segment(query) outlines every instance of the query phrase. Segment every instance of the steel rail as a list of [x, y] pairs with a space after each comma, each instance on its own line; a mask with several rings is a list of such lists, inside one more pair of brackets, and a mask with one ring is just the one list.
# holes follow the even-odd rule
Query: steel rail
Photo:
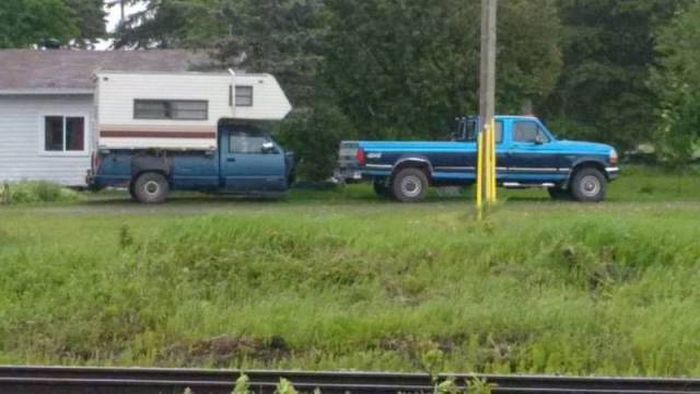
[[[241, 372], [232, 370], [134, 368], [0, 366], [0, 393], [35, 394], [53, 393], [61, 394], [182, 394], [188, 387], [195, 394], [229, 394]], [[494, 385], [493, 393], [501, 394], [519, 393], [584, 394], [645, 394], [700, 393], [700, 379], [626, 378], [506, 375], [484, 375], [446, 374], [439, 377], [438, 382], [452, 377], [459, 388], [463, 388], [475, 378]], [[428, 374], [398, 373], [270, 371], [253, 370], [245, 372], [250, 379], [251, 390], [261, 394], [273, 393], [276, 385], [281, 378], [289, 379], [300, 392], [312, 392], [318, 388], [323, 393], [335, 394], [360, 393], [433, 393], [435, 384]]]

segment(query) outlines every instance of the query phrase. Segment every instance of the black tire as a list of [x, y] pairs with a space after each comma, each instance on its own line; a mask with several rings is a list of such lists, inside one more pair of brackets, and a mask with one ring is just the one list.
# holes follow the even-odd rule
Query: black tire
[[129, 185], [129, 194], [132, 200], [134, 201], [138, 201], [138, 197], [136, 196], [134, 188], [135, 186], [133, 182]]
[[406, 168], [399, 171], [392, 179], [391, 188], [393, 195], [399, 202], [409, 203], [420, 202], [424, 200], [427, 194], [429, 186], [428, 178], [423, 170], [416, 168]]
[[391, 189], [385, 182], [381, 181], [375, 181], [373, 184], [373, 188], [377, 196], [381, 198], [392, 198]]
[[552, 187], [547, 189], [550, 196], [553, 200], [562, 201], [572, 200], [572, 196], [571, 191], [560, 187]]
[[598, 169], [587, 167], [579, 170], [574, 174], [569, 188], [574, 199], [580, 202], [600, 202], [605, 199], [607, 191], [607, 180], [603, 174]]
[[170, 188], [168, 181], [164, 176], [158, 173], [149, 172], [139, 176], [134, 183], [134, 193], [138, 201], [145, 204], [159, 204], [164, 202], [169, 194]]

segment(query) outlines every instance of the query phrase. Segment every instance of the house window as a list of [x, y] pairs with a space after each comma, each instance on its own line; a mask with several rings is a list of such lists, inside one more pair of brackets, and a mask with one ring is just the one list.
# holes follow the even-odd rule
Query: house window
[[134, 119], [162, 119], [185, 120], [208, 120], [208, 102], [197, 100], [134, 100]]
[[236, 106], [249, 107], [253, 106], [253, 86], [236, 86], [236, 92], [235, 96]]
[[46, 116], [44, 119], [44, 150], [47, 152], [85, 152], [85, 117]]

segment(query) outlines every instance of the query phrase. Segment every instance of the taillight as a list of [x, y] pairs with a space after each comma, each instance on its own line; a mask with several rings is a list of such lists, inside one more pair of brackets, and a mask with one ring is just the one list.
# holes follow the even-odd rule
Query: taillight
[[99, 152], [95, 151], [92, 156], [92, 168], [94, 173], [97, 173], [102, 161]]
[[365, 153], [363, 149], [359, 148], [356, 153], [356, 159], [359, 165], [361, 166], [365, 166], [366, 162], [366, 157]]

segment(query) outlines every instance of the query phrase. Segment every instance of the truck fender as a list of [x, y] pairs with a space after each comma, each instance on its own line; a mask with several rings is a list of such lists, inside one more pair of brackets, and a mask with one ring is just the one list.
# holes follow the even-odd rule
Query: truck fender
[[132, 158], [131, 169], [132, 181], [141, 174], [148, 172], [155, 172], [163, 174], [167, 178], [169, 179], [172, 172], [173, 163], [172, 162], [165, 152], [161, 153], [143, 153], [137, 154]]
[[571, 181], [573, 176], [579, 169], [587, 167], [594, 168], [598, 170], [609, 180], [608, 174], [606, 170], [606, 164], [599, 159], [589, 158], [582, 158], [576, 161], [572, 166], [568, 174], [566, 181], [567, 188]]
[[423, 169], [426, 171], [426, 175], [430, 178], [432, 178], [433, 170], [432, 164], [428, 158], [424, 156], [416, 155], [406, 156], [399, 158], [392, 168], [392, 176], [402, 169], [408, 167], [415, 167]]

